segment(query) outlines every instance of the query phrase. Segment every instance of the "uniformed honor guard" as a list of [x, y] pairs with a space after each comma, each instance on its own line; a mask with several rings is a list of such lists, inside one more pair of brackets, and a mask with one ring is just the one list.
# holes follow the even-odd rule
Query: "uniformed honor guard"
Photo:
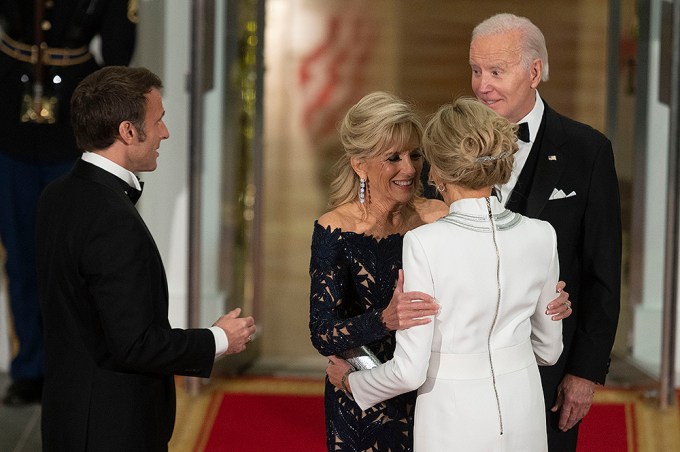
[[[0, 0], [0, 239], [6, 251], [6, 268], [13, 328], [19, 349], [11, 361], [11, 383], [3, 399], [5, 405], [15, 406], [40, 402], [43, 377], [43, 341], [36, 274], [34, 228], [37, 199], [43, 188], [54, 179], [68, 172], [81, 153], [77, 148], [70, 123], [69, 104], [72, 92], [81, 80], [104, 65], [129, 65], [134, 50], [137, 13], [137, 0]], [[90, 47], [95, 37], [99, 38], [96, 59]]]

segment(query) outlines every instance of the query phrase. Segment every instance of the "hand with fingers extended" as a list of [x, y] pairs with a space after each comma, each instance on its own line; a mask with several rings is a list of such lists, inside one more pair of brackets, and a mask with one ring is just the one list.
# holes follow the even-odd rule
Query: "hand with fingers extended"
[[382, 322], [389, 331], [405, 329], [415, 326], [427, 324], [432, 321], [431, 317], [437, 314], [439, 310], [439, 306], [434, 298], [427, 294], [420, 292], [404, 292], [404, 279], [403, 270], [399, 270], [397, 285], [390, 302], [381, 315]]
[[241, 313], [241, 308], [236, 308], [218, 319], [213, 326], [221, 327], [227, 335], [228, 343], [228, 347], [225, 355], [230, 354], [239, 353], [245, 350], [246, 346], [251, 340], [256, 331], [255, 323], [253, 317], [239, 317]]
[[596, 384], [589, 380], [567, 373], [558, 387], [556, 403], [551, 409], [552, 412], [560, 412], [559, 424], [558, 425], [559, 429], [565, 432], [574, 427], [579, 421], [585, 417], [592, 405], [594, 397]]
[[568, 292], [564, 291], [566, 284], [564, 281], [559, 281], [556, 287], [556, 291], [559, 295], [547, 305], [546, 315], [552, 316], [551, 319], [555, 321], [563, 320], [570, 316], [573, 312]]

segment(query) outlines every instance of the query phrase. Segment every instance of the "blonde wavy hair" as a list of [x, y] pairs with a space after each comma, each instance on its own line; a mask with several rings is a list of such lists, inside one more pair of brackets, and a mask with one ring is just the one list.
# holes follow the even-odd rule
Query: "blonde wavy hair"
[[[359, 179], [351, 164], [351, 158], [369, 159], [392, 147], [399, 148], [405, 147], [414, 136], [420, 144], [422, 136], [422, 125], [417, 115], [411, 105], [393, 94], [381, 91], [376, 91], [365, 96], [349, 109], [340, 126], [340, 137], [344, 152], [333, 169], [335, 175], [330, 187], [329, 207], [333, 208], [358, 199]], [[420, 193], [420, 181], [416, 180], [416, 193]]]
[[514, 160], [514, 155], [517, 151], [516, 134], [517, 126], [499, 115], [473, 98], [459, 98], [452, 103], [441, 106], [427, 123], [423, 138], [423, 153], [432, 166], [431, 173], [445, 183], [450, 183], [473, 189], [477, 189], [507, 182], [511, 174]]

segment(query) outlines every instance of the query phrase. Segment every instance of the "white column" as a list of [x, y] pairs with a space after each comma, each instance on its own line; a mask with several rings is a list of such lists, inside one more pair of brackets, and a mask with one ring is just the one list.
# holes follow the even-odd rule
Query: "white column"
[[187, 327], [187, 253], [188, 131], [188, 119], [189, 97], [186, 88], [186, 78], [189, 71], [189, 51], [191, 3], [183, 0], [147, 0], [140, 3], [140, 18], [136, 51], [133, 65], [146, 67], [159, 75], [163, 83], [163, 101], [166, 113], [164, 119], [171, 137], [161, 143], [158, 167], [153, 173], [142, 173], [141, 178], [146, 182], [144, 193], [139, 204], [139, 209], [157, 244], [163, 259], [168, 279], [170, 303], [169, 316], [172, 327]]
[[4, 267], [5, 258], [4, 251], [1, 244], [0, 247], [0, 333], [0, 372], [4, 373], [9, 372], [11, 357], [10, 351], [9, 324], [9, 300], [7, 290], [7, 280]]
[[[661, 319], [664, 293], [663, 288], [665, 243], [664, 238], [666, 223], [666, 198], [669, 121], [669, 107], [658, 101], [659, 91], [660, 41], [660, 13], [662, 0], [653, 0], [650, 5], [651, 11], [649, 54], [648, 99], [646, 158], [646, 185], [643, 270], [643, 294], [641, 302], [635, 307], [633, 337], [633, 358], [646, 369], [655, 375], [659, 375], [661, 338]], [[676, 344], [676, 351], [680, 346]]]

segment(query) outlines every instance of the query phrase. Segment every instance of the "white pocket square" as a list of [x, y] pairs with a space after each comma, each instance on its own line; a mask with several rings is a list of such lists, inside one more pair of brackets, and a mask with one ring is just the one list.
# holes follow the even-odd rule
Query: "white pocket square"
[[565, 194], [563, 190], [555, 188], [554, 188], [549, 198], [549, 200], [553, 200], [562, 199], [574, 196], [577, 195], [575, 191], [570, 192], [569, 194]]

